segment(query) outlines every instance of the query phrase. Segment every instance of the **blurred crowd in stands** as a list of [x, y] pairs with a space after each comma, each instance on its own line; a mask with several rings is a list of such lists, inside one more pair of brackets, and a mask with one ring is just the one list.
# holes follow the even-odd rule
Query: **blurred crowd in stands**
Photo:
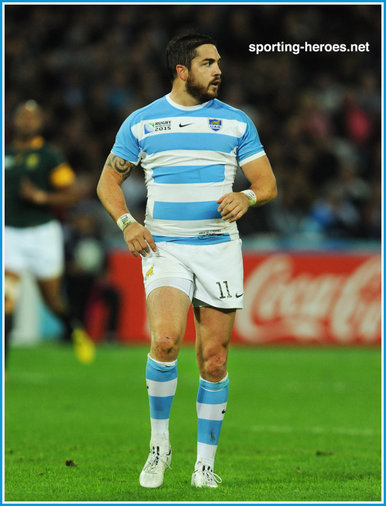
[[[98, 225], [89, 229], [108, 245], [124, 246], [120, 232], [96, 200], [95, 186], [120, 124], [130, 112], [169, 92], [170, 88], [164, 65], [164, 51], [167, 41], [176, 34], [194, 29], [215, 36], [222, 59], [223, 82], [219, 98], [247, 112], [255, 123], [278, 180], [279, 195], [276, 200], [259, 210], [248, 213], [238, 224], [243, 238], [269, 234], [278, 238], [317, 237], [344, 239], [379, 240], [381, 232], [381, 100], [380, 90], [381, 6], [377, 5], [117, 5], [10, 5], [5, 6], [5, 31], [6, 139], [11, 138], [10, 119], [17, 103], [32, 98], [39, 102], [47, 113], [46, 138], [62, 150], [78, 174], [80, 183], [89, 185], [89, 198], [77, 206], [72, 215], [63, 218], [73, 225], [81, 215], [91, 217]], [[370, 52], [266, 53], [257, 55], [247, 51], [250, 43], [369, 43]], [[123, 186], [130, 210], [139, 220], [143, 219], [146, 194], [142, 175], [138, 169]], [[243, 189], [248, 186], [240, 171], [234, 188]]]

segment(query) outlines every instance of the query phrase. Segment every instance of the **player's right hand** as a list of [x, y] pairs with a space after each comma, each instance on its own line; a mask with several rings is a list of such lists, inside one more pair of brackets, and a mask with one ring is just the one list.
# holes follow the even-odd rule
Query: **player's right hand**
[[155, 253], [156, 249], [156, 245], [153, 238], [151, 234], [144, 226], [139, 223], [132, 223], [127, 226], [123, 232], [124, 239], [128, 246], [131, 253], [136, 257], [141, 256], [146, 256], [150, 251], [150, 247]]

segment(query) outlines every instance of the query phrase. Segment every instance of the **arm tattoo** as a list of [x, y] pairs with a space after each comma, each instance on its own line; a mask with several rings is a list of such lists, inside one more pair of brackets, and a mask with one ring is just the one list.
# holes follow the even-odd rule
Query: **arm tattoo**
[[123, 182], [130, 175], [130, 171], [136, 166], [134, 164], [121, 158], [117, 156], [112, 153], [110, 153], [106, 161], [106, 166], [110, 167], [121, 175]]

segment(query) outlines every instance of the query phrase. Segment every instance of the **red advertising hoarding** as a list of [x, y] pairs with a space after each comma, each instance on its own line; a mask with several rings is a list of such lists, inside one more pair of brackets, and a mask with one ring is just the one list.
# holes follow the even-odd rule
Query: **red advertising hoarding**
[[[278, 253], [266, 254], [244, 253], [244, 282], [245, 290], [244, 309], [237, 312], [232, 341], [252, 345], [280, 343], [315, 344], [356, 344], [371, 345], [380, 343], [382, 318], [381, 301], [381, 257], [377, 254], [360, 255], [337, 253], [304, 254], [300, 253]], [[149, 342], [149, 335], [140, 260], [136, 259], [126, 252], [118, 251], [110, 255], [110, 271], [113, 282], [121, 294], [121, 307], [118, 333], [123, 342]], [[192, 314], [190, 314], [184, 342], [194, 342], [194, 328]], [[102, 322], [94, 322], [90, 329], [96, 340], [102, 336]]]

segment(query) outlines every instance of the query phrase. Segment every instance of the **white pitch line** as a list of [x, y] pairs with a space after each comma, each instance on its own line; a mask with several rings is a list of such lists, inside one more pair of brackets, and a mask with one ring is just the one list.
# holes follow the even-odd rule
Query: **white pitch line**
[[346, 435], [353, 436], [361, 436], [366, 437], [375, 436], [379, 436], [381, 432], [371, 429], [360, 429], [356, 428], [334, 427], [329, 428], [323, 427], [318, 427], [296, 428], [289, 426], [275, 426], [273, 425], [267, 426], [254, 425], [249, 428], [253, 431], [260, 432], [285, 433], [302, 432], [306, 432], [314, 434], [326, 434], [330, 433]]

